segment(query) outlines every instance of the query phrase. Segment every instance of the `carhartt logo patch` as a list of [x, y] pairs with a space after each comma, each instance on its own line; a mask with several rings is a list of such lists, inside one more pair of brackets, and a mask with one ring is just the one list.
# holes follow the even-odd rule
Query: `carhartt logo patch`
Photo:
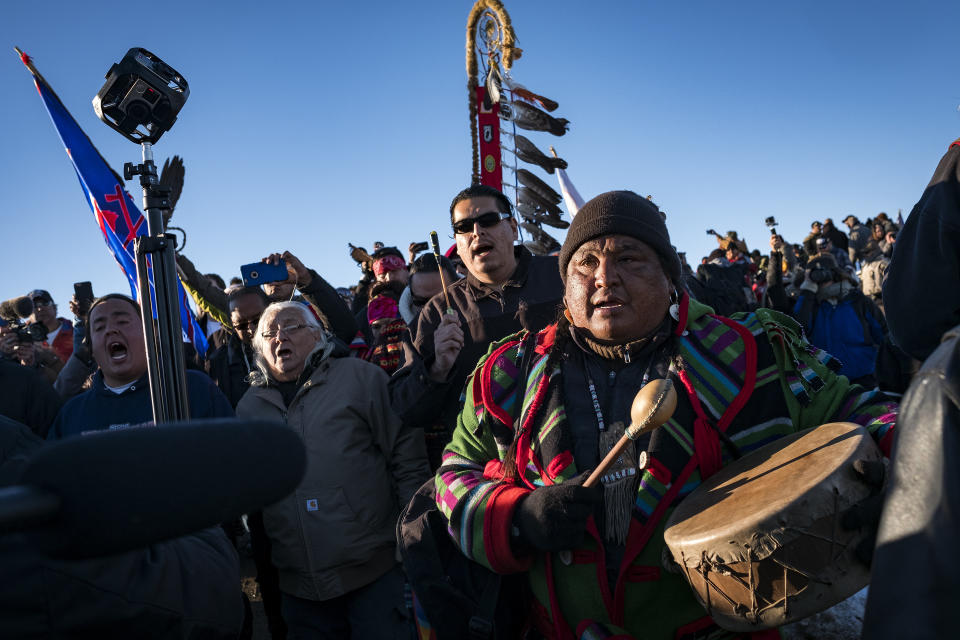
[[307, 511], [319, 511], [318, 501], [315, 499], [306, 500], [306, 507]]

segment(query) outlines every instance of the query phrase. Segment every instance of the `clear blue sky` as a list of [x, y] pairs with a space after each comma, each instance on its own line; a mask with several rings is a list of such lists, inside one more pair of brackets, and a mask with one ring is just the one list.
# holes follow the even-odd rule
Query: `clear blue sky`
[[[186, 158], [186, 186], [173, 220], [188, 230], [187, 253], [201, 270], [236, 275], [240, 265], [289, 248], [335, 285], [354, 284], [360, 273], [347, 254], [347, 241], [370, 248], [375, 239], [403, 247], [437, 229], [446, 238], [449, 200], [471, 177], [464, 52], [465, 24], [472, 1], [430, 3], [178, 2], [136, 6], [69, 2], [5, 3], [0, 13], [0, 141], [0, 197], [5, 241], [0, 256], [0, 300], [37, 288], [50, 289], [64, 316], [73, 281], [92, 280], [96, 294], [129, 289], [108, 251], [55, 131], [13, 46], [25, 50], [114, 168], [139, 157], [139, 148], [98, 121], [90, 104], [110, 66], [134, 45], [149, 49], [186, 75], [192, 92], [176, 126], [155, 148], [158, 161], [176, 153]], [[551, 142], [570, 163], [569, 175], [585, 198], [618, 187], [649, 194], [666, 210], [673, 243], [695, 260], [717, 246], [703, 231], [738, 229], [751, 247], [766, 248], [765, 216], [776, 215], [788, 240], [800, 242], [813, 219], [911, 210], [947, 145], [960, 134], [960, 67], [957, 63], [958, 2], [605, 2], [506, 0], [523, 55], [512, 70], [514, 79], [560, 103], [559, 115], [572, 121], [568, 135], [528, 134], [544, 151]], [[534, 169], [552, 186], [556, 178]], [[138, 201], [139, 184], [127, 184]]]

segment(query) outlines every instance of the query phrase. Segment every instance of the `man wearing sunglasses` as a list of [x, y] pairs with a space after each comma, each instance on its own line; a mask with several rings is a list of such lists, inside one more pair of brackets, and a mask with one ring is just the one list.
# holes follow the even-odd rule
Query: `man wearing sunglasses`
[[450, 222], [459, 255], [467, 271], [466, 277], [447, 286], [451, 310], [443, 293], [435, 295], [423, 308], [410, 328], [414, 347], [419, 355], [391, 379], [391, 395], [394, 407], [406, 423], [426, 428], [437, 424], [451, 434], [459, 406], [460, 393], [467, 376], [492, 343], [522, 329], [538, 330], [555, 321], [563, 290], [556, 257], [534, 257], [525, 247], [513, 245], [519, 236], [510, 201], [499, 191], [486, 185], [474, 185], [458, 193], [450, 205]]

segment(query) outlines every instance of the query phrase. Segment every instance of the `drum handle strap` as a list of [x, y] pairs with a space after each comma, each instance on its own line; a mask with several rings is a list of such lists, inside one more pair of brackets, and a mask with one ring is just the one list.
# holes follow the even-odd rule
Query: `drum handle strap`
[[694, 422], [694, 454], [698, 461], [702, 479], [704, 480], [718, 471], [722, 465], [722, 455], [720, 449], [720, 440], [718, 430], [710, 428], [711, 424], [707, 418], [691, 381], [685, 370], [681, 368], [676, 371], [686, 391], [696, 415]]

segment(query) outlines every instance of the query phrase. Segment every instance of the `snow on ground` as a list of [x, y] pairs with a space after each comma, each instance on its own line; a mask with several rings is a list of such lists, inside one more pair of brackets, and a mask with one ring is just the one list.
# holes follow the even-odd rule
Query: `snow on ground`
[[855, 640], [860, 638], [868, 590], [865, 588], [846, 600], [825, 611], [781, 628], [780, 632], [783, 640]]

